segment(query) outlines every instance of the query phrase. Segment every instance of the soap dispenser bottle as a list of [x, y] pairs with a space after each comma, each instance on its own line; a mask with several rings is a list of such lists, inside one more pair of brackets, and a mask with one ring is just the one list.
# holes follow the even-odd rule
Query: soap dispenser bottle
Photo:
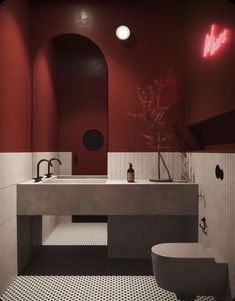
[[134, 182], [135, 174], [134, 176], [134, 171], [132, 163], [128, 163], [129, 165], [129, 167], [127, 171], [127, 181], [130, 182]]

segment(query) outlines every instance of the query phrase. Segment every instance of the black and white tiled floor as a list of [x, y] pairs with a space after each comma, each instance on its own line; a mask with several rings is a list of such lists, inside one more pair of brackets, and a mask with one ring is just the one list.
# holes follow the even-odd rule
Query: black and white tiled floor
[[[98, 232], [96, 223], [87, 227], [77, 224], [64, 226], [60, 225], [47, 241], [47, 245], [42, 246], [42, 247], [29, 264], [10, 286], [0, 298], [4, 301], [55, 301], [59, 300], [68, 301], [166, 301], [176, 301], [175, 295], [158, 287], [152, 274], [151, 259], [109, 259], [107, 255], [107, 231], [105, 227], [100, 227]], [[214, 298], [206, 297], [198, 297], [197, 301], [212, 301]], [[96, 235], [90, 235], [89, 239], [85, 237], [87, 233], [92, 233], [92, 226]], [[89, 245], [84, 245], [84, 243], [89, 241]]]
[[45, 301], [65, 300], [73, 301], [77, 300], [88, 301], [92, 301], [131, 300], [148, 301], [165, 300], [176, 300], [173, 294], [169, 293], [158, 288], [153, 277], [151, 276], [36, 276], [32, 277], [28, 276], [20, 276], [12, 284], [2, 297], [3, 300], [16, 301]]
[[107, 245], [107, 223], [65, 223], [63, 224], [59, 224], [52, 233], [46, 240], [43, 245], [100, 245]]
[[[101, 276], [18, 276], [16, 280], [11, 285], [1, 297], [3, 301], [56, 301], [58, 300], [69, 301], [122, 301], [176, 301], [176, 298], [174, 294], [161, 289], [157, 285], [153, 276]], [[206, 297], [198, 297], [197, 300], [204, 301], [212, 300], [212, 298]]]
[[152, 267], [150, 259], [116, 259], [108, 258], [108, 253], [107, 246], [43, 246], [21, 273], [24, 276], [100, 276], [98, 275], [107, 276], [117, 275], [122, 276], [133, 276], [131, 275], [147, 276], [152, 275]]

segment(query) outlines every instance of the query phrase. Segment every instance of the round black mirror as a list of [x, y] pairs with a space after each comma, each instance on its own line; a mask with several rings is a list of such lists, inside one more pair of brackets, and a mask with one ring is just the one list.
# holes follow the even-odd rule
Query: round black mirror
[[83, 136], [83, 144], [88, 150], [93, 151], [100, 149], [103, 145], [104, 141], [104, 137], [102, 133], [99, 131], [95, 129], [91, 129], [93, 130], [88, 130]]

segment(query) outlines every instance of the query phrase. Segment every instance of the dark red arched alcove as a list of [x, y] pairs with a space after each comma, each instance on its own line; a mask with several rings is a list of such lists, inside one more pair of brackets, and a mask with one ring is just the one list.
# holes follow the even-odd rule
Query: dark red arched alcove
[[[108, 74], [106, 61], [101, 51], [96, 44], [87, 38], [76, 34], [63, 34], [53, 38], [38, 51], [34, 66], [34, 151], [53, 151], [72, 152], [73, 156], [73, 174], [88, 175], [100, 174], [101, 175], [107, 174], [107, 150], [108, 92]], [[97, 129], [103, 134], [104, 142], [102, 146], [97, 150], [90, 150], [85, 147], [83, 143], [83, 136], [87, 131]]]

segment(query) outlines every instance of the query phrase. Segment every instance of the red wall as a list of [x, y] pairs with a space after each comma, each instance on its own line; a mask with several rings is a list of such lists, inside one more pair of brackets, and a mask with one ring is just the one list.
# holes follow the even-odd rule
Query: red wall
[[[163, 0], [165, 1], [148, 1], [143, 4], [111, 4], [106, 1], [102, 2], [90, 1], [86, 4], [64, 1], [50, 1], [34, 4], [33, 9], [33, 54], [52, 37], [65, 33], [77, 33], [89, 38], [98, 45], [105, 57], [108, 67], [108, 151], [149, 151], [145, 140], [141, 135], [145, 125], [141, 120], [133, 119], [128, 116], [128, 111], [135, 111], [137, 105], [136, 84], [144, 86], [160, 75], [172, 68], [181, 86], [185, 90], [185, 27], [186, 5], [187, 1]], [[121, 23], [129, 26], [136, 40], [136, 44], [130, 49], [124, 47], [115, 36], [115, 30]], [[174, 118], [183, 121], [183, 110], [179, 109]]]
[[[235, 109], [235, 87], [234, 83], [235, 73], [235, 12], [235, 5], [228, 1], [221, 0], [217, 1], [211, 0], [198, 0], [194, 1], [189, 12], [189, 16], [187, 53], [188, 59], [187, 64], [189, 71], [189, 78], [188, 82], [189, 86], [190, 100], [189, 123], [194, 124], [222, 114], [231, 111]], [[230, 40], [227, 44], [223, 45], [223, 49], [219, 50], [217, 54], [212, 57], [206, 58], [201, 57], [206, 33], [210, 31], [210, 26], [214, 23], [219, 24], [221, 32], [225, 27], [231, 30]]]
[[[234, 37], [222, 52], [212, 60], [203, 60], [201, 56], [203, 39], [212, 22], [216, 22], [231, 29], [233, 38], [235, 28], [234, 13], [235, 7], [228, 1], [199, 0], [194, 2], [188, 13], [186, 5], [189, 1], [176, 1], [172, 0], [158, 1], [148, 1], [143, 4], [110, 4], [105, 1], [97, 4], [93, 0], [86, 4], [64, 1], [35, 1], [30, 11], [27, 5], [27, 1], [9, 0], [0, 4], [0, 145], [0, 151], [4, 152], [17, 151], [31, 151], [31, 127], [31, 61], [30, 48], [34, 59], [40, 47], [46, 43], [50, 38], [63, 33], [76, 33], [86, 36], [97, 44], [105, 56], [108, 66], [109, 77], [108, 106], [108, 151], [148, 151], [146, 142], [140, 134], [144, 128], [144, 123], [139, 120], [130, 118], [127, 112], [136, 110], [136, 84], [143, 86], [172, 67], [184, 92], [186, 79], [190, 97], [189, 118], [189, 124], [196, 124], [235, 109], [234, 97], [235, 93], [234, 80], [235, 65], [234, 48]], [[54, 151], [58, 144], [55, 93], [51, 76], [51, 63], [49, 57], [44, 52], [41, 56], [37, 72], [41, 73], [45, 78], [41, 77], [37, 82], [35, 88], [42, 87], [38, 90], [40, 95], [34, 104], [34, 111], [39, 109], [34, 124], [34, 150]], [[130, 49], [124, 47], [115, 37], [115, 28], [122, 23], [129, 26], [136, 40], [136, 44]], [[179, 109], [172, 117], [176, 122], [184, 123], [184, 115]], [[187, 54], [187, 65], [190, 69], [186, 72], [185, 58]], [[185, 23], [188, 14], [189, 24]], [[186, 31], [188, 35], [186, 46]], [[226, 129], [222, 132], [229, 133]]]
[[38, 52], [34, 60], [33, 71], [33, 150], [42, 152], [57, 151], [59, 146], [58, 139], [58, 104], [57, 81], [56, 51], [50, 41], [38, 51]]
[[0, 90], [0, 152], [24, 152], [31, 151], [31, 65], [30, 50], [29, 13], [28, 7], [26, 1], [10, 0], [0, 4]]

